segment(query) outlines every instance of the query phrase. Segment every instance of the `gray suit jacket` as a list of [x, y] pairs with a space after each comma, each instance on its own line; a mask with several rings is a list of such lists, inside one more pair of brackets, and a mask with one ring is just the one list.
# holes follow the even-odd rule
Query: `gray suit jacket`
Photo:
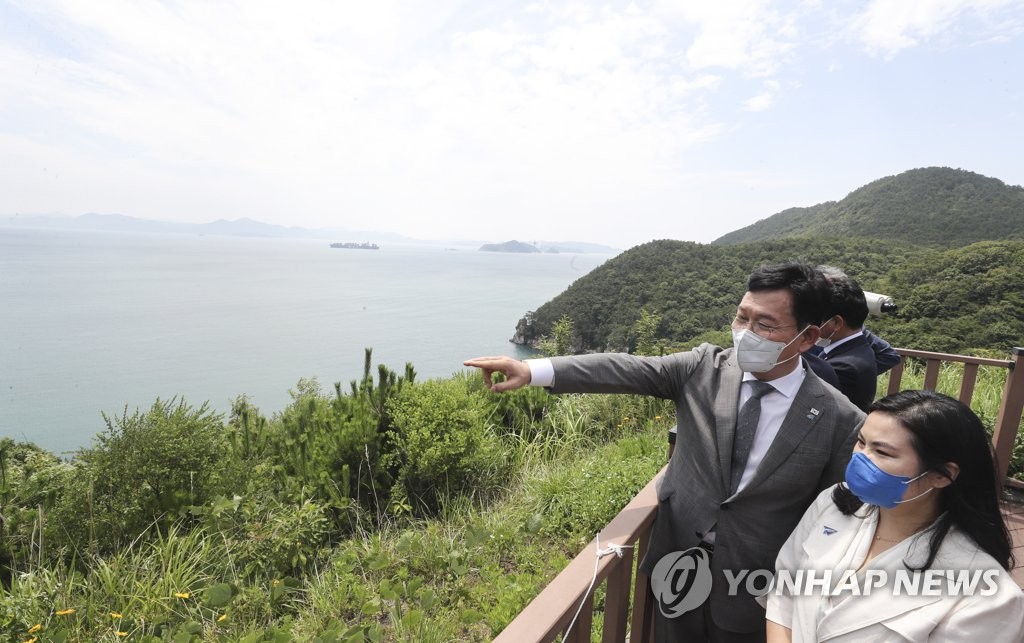
[[696, 546], [713, 526], [716, 534], [715, 551], [711, 559], [713, 579], [710, 608], [716, 624], [727, 631], [748, 632], [764, 629], [765, 612], [745, 590], [730, 598], [724, 570], [731, 570], [734, 578], [741, 570], [772, 570], [780, 548], [820, 490], [841, 481], [864, 414], [835, 389], [824, 384], [809, 368], [783, 424], [748, 486], [729, 497], [732, 445], [743, 373], [733, 358], [733, 350], [705, 344], [690, 351], [661, 357], [642, 357], [625, 354], [599, 354], [553, 358], [555, 376], [553, 393], [634, 393], [675, 400], [678, 428], [677, 444], [659, 491], [659, 510], [642, 568], [648, 574], [664, 555]]

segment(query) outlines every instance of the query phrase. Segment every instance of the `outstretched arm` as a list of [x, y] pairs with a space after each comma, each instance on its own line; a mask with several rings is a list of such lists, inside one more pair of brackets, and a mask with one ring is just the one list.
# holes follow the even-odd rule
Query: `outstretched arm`
[[[490, 390], [494, 392], [503, 392], [513, 390], [531, 384], [531, 373], [530, 368], [525, 362], [504, 356], [494, 356], [492, 357], [479, 357], [465, 361], [464, 366], [472, 367], [481, 369], [483, 378]], [[491, 377], [496, 371], [505, 375], [507, 381], [495, 383]]]

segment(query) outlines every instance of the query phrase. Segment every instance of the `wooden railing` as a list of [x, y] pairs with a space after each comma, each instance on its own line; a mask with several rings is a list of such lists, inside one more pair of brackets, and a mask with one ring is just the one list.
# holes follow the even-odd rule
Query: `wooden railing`
[[1008, 369], [998, 414], [993, 429], [992, 441], [995, 450], [998, 473], [1007, 485], [1024, 489], [1024, 483], [1006, 477], [1024, 407], [1024, 348], [1013, 348], [1011, 360], [1000, 360], [905, 349], [897, 349], [902, 359], [890, 372], [887, 394], [900, 391], [905, 363], [908, 357], [923, 360], [925, 364], [925, 372], [922, 390], [936, 390], [941, 363], [960, 363], [964, 365], [958, 397], [963, 403], [970, 405], [977, 380], [979, 366], [994, 366]]
[[[664, 474], [664, 468], [600, 533], [600, 546], [602, 550], [610, 544], [627, 546], [621, 557], [611, 554], [597, 558], [598, 542], [589, 544], [494, 640], [498, 643], [545, 643], [561, 639], [567, 642], [582, 643], [591, 641], [594, 613], [593, 602], [594, 590], [604, 581], [607, 585], [603, 617], [602, 640], [606, 643], [648, 643], [653, 641], [654, 601], [647, 576], [640, 572], [633, 577], [634, 563], [643, 558], [657, 509], [656, 482]], [[935, 390], [941, 363], [963, 363], [964, 367], [958, 398], [969, 405], [977, 380], [979, 366], [1005, 367], [1008, 371], [993, 435], [993, 442], [1000, 474], [1005, 478], [1024, 407], [1024, 348], [1014, 348], [1010, 361], [901, 349], [901, 362], [890, 371], [888, 393], [899, 391], [907, 357], [925, 361], [924, 389]], [[1024, 488], [1024, 484], [1008, 479], [1008, 483]]]

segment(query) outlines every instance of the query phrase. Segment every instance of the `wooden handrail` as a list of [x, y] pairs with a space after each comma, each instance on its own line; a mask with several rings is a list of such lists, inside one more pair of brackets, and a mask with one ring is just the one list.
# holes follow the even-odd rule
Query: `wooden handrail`
[[[597, 542], [592, 542], [495, 638], [495, 643], [545, 643], [555, 640], [569, 626], [581, 601], [586, 601], [567, 641], [590, 641], [593, 591], [587, 593], [594, 575]], [[603, 556], [597, 563], [595, 590], [605, 578], [609, 578], [604, 617], [604, 641], [625, 642], [629, 622], [629, 595], [634, 557], [632, 549], [625, 549], [622, 558], [612, 555]], [[602, 549], [611, 544], [635, 546], [640, 544], [645, 549], [658, 505], [656, 484], [665, 471], [664, 467], [600, 533]], [[638, 616], [634, 614], [631, 641], [649, 640], [635, 637], [643, 634], [635, 631]], [[648, 583], [639, 581], [644, 575], [638, 573], [637, 592], [644, 593]]]
[[908, 357], [924, 360], [926, 364], [923, 386], [924, 390], [935, 390], [941, 363], [961, 363], [965, 366], [957, 399], [970, 406], [977, 379], [979, 366], [992, 366], [1006, 368], [1008, 372], [998, 413], [993, 429], [992, 443], [995, 451], [998, 475], [1014, 486], [1020, 486], [1020, 482], [1006, 478], [1024, 407], [1024, 348], [1017, 347], [1011, 350], [1012, 360], [1001, 360], [906, 349], [896, 349], [901, 356], [900, 362], [891, 370], [887, 393], [891, 394], [900, 391], [905, 362]]
[[[897, 348], [896, 351], [901, 355], [907, 357], [911, 357], [928, 360], [933, 359], [979, 365], [984, 365], [1008, 368], [1012, 368], [1014, 360], [1003, 360], [962, 355]], [[1022, 349], [1013, 349], [1014, 352]]]

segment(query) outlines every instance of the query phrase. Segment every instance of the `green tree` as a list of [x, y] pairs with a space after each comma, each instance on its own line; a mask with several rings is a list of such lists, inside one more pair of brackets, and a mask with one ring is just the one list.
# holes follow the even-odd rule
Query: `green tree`
[[551, 331], [551, 336], [543, 339], [539, 342], [537, 347], [540, 352], [547, 356], [556, 356], [572, 354], [573, 334], [574, 326], [571, 318], [567, 315], [562, 315], [553, 325]]
[[634, 354], [641, 355], [660, 355], [664, 353], [664, 342], [657, 340], [658, 328], [661, 322], [661, 316], [648, 310], [645, 306], [640, 311], [640, 315], [632, 327], [632, 335], [634, 339]]

